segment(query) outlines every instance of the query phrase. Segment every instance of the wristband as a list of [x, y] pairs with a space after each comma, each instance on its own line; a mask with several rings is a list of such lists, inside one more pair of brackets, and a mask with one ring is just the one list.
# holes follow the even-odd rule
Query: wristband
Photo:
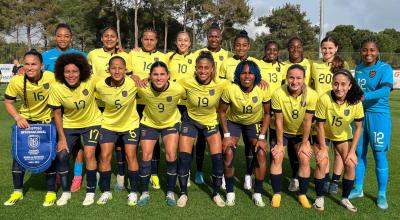
[[260, 134], [258, 138], [260, 140], [265, 140], [265, 135], [261, 134]]
[[228, 132], [226, 133], [224, 133], [224, 138], [230, 137], [230, 133]]

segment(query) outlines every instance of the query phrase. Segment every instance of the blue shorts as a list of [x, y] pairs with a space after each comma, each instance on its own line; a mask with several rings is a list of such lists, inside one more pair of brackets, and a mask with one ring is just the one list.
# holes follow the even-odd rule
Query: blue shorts
[[70, 151], [71, 153], [71, 151], [76, 144], [82, 139], [83, 146], [92, 146], [96, 147], [98, 143], [100, 136], [100, 126], [90, 126], [92, 127], [82, 128], [64, 128], [64, 132], [67, 142], [68, 147]]
[[192, 119], [186, 114], [183, 118], [181, 130], [181, 134], [184, 136], [188, 136], [194, 138], [196, 138], [198, 134], [198, 132], [202, 132], [203, 134], [206, 138], [215, 134], [219, 132], [219, 128], [218, 124], [211, 126], [209, 126], [203, 125], [197, 122]]
[[245, 135], [250, 139], [258, 139], [259, 134], [260, 130], [261, 124], [259, 123], [248, 125], [243, 125], [238, 123], [232, 122], [228, 120], [227, 123], [228, 129], [231, 136], [235, 137], [240, 138], [241, 134]]
[[[341, 141], [333, 141], [329, 139], [325, 138], [325, 145], [328, 146], [332, 143], [334, 145], [332, 145], [333, 147], [339, 144], [341, 144], [347, 142], [352, 142], [352, 139], [345, 140]], [[312, 135], [310, 140], [310, 144], [313, 145], [316, 143], [320, 143], [318, 141], [318, 137], [316, 135]]]
[[140, 135], [140, 129], [136, 128], [133, 130], [126, 131], [122, 132], [117, 132], [113, 131], [103, 128], [100, 129], [101, 132], [99, 144], [110, 143], [117, 143], [118, 140], [122, 140], [123, 144], [127, 144], [138, 145], [138, 143]]
[[392, 127], [391, 124], [391, 116], [386, 113], [371, 113], [365, 112], [365, 116], [363, 121], [363, 125], [361, 135], [357, 146], [361, 146], [370, 144], [370, 145], [374, 151], [385, 151], [389, 150], [390, 146], [391, 132]]
[[[283, 133], [283, 146], [288, 146], [286, 147], [295, 149], [294, 148], [295, 145], [302, 142], [302, 135], [295, 135]], [[269, 140], [271, 149], [272, 148], [277, 144], [277, 139], [276, 130], [272, 129], [268, 129], [270, 130], [269, 135]]]
[[180, 130], [180, 123], [176, 123], [174, 126], [162, 129], [158, 129], [154, 128], [141, 124], [140, 127], [141, 136], [141, 140], [158, 140], [160, 136], [163, 137], [170, 134], [175, 134], [179, 132]]

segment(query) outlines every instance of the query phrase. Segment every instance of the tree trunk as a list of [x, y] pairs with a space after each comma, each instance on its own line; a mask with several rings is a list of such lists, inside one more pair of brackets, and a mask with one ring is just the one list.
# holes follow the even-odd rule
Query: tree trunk
[[193, 8], [192, 11], [192, 48], [193, 50], [196, 44], [196, 38], [195, 23], [195, 12]]
[[140, 1], [141, 0], [135, 0], [134, 3], [134, 48], [138, 48], [139, 47], [138, 42], [138, 12]]
[[31, 25], [29, 24], [27, 24], [26, 29], [27, 38], [28, 50], [31, 50], [32, 48], [31, 33]]
[[119, 47], [123, 48], [122, 47], [121, 37], [120, 28], [120, 20], [119, 11], [118, 7], [117, 0], [114, 0], [114, 6], [113, 6], [115, 11], [116, 19], [117, 33], [118, 35]]
[[165, 35], [164, 38], [164, 53], [168, 52], [167, 51], [167, 47], [168, 33], [168, 19], [165, 19], [164, 24], [165, 25], [164, 30]]
[[188, 4], [187, 0], [184, 1], [183, 17], [183, 31], [186, 32], [187, 18], [188, 8], [187, 10]]

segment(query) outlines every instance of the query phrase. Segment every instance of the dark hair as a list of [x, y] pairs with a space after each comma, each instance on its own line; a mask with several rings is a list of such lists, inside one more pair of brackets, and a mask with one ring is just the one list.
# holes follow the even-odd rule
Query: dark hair
[[[338, 54], [337, 56], [337, 52], [336, 52], [334, 57], [331, 63], [331, 67], [330, 70], [332, 73], [339, 69], [343, 69], [344, 67], [344, 61]], [[321, 48], [322, 46], [322, 44], [326, 42], [331, 42], [336, 46], [334, 47], [339, 47], [339, 45], [335, 38], [334, 38], [331, 36], [325, 36], [327, 37], [323, 38], [320, 44]]]
[[[33, 56], [37, 57], [40, 61], [40, 64], [44, 63], [43, 62], [43, 58], [41, 54], [35, 49], [31, 49], [31, 50], [25, 53], [23, 57], [24, 59], [28, 56]], [[27, 97], [26, 85], [28, 78], [26, 74], [24, 74], [23, 94], [24, 102], [24, 106], [27, 108], [29, 108], [28, 104]]]
[[216, 78], [215, 77], [215, 64], [214, 59], [211, 53], [212, 52], [206, 51], [201, 51], [199, 55], [196, 59], [196, 67], [199, 62], [199, 61], [203, 59], [207, 59], [212, 65], [214, 69], [213, 73], [212, 74], [212, 79]]
[[[350, 89], [347, 93], [345, 99], [346, 102], [350, 105], [354, 105], [361, 101], [363, 95], [363, 91], [362, 90], [357, 83], [355, 79], [352, 75], [351, 72], [345, 69], [339, 69], [335, 71], [333, 75], [333, 79], [338, 75], [345, 75], [349, 80], [351, 85], [352, 85]], [[331, 93], [333, 100], [336, 102], [337, 99], [335, 94], [332, 89]]]
[[303, 47], [303, 42], [301, 38], [296, 36], [294, 37], [293, 37], [288, 40], [287, 47], [289, 48], [292, 42], [297, 40], [298, 41], [300, 42]]
[[249, 66], [250, 72], [255, 75], [255, 78], [254, 85], [258, 85], [260, 83], [261, 79], [261, 75], [260, 70], [258, 66], [255, 62], [248, 60], [242, 60], [237, 66], [234, 73], [234, 83], [240, 85], [240, 75], [243, 71], [244, 66]]
[[160, 61], [157, 61], [153, 63], [150, 68], [150, 73], [148, 74], [151, 74], [154, 69], [154, 68], [159, 67], [161, 67], [165, 69], [168, 74], [169, 74], [169, 71], [167, 66], [164, 62]]
[[287, 71], [286, 75], [288, 75], [289, 71], [293, 70], [294, 69], [298, 69], [302, 71], [303, 72], [303, 76], [306, 77], [306, 71], [304, 67], [299, 64], [294, 64], [290, 66]]
[[370, 37], [369, 37], [365, 39], [361, 42], [360, 47], [361, 50], [363, 46], [367, 43], [371, 43], [375, 44], [376, 48], [377, 46], [378, 51], [380, 51], [380, 46], [377, 40], [377, 39]]
[[87, 60], [86, 59], [82, 54], [76, 53], [70, 53], [68, 54], [64, 54], [59, 57], [56, 62], [55, 67], [55, 77], [57, 81], [66, 85], [67, 85], [64, 75], [64, 68], [66, 65], [73, 64], [78, 67], [78, 68], [80, 72], [80, 82], [83, 82], [89, 79], [91, 74], [91, 70]]
[[55, 35], [59, 29], [63, 28], [67, 29], [70, 33], [72, 36], [72, 31], [69, 25], [65, 23], [61, 23], [57, 25], [55, 31]]
[[209, 34], [210, 32], [214, 30], [221, 31], [220, 27], [219, 27], [218, 23], [214, 22], [210, 25], [212, 26], [209, 28], [207, 33]]
[[338, 43], [335, 38], [332, 38], [334, 37], [327, 35], [329, 36], [327, 36], [321, 40], [320, 46], [322, 46], [323, 43], [327, 42], [331, 42], [337, 47], [338, 47]]
[[143, 38], [144, 34], [144, 33], [149, 32], [151, 32], [155, 34], [156, 35], [156, 39], [158, 39], [158, 35], [157, 31], [153, 28], [147, 28], [145, 29], [144, 30], [142, 36]]
[[108, 67], [110, 67], [111, 66], [113, 61], [119, 59], [120, 61], [121, 59], [123, 63], [126, 67], [126, 61], [123, 57], [119, 56], [114, 56], [111, 58], [110, 59], [108, 63]]
[[237, 34], [234, 40], [235, 43], [238, 39], [243, 38], [247, 40], [249, 43], [250, 41], [250, 39], [247, 32], [244, 30], [243, 30], [238, 33], [240, 34]]
[[264, 57], [263, 55], [262, 60], [266, 60], [265, 50], [271, 45], [274, 44], [277, 46], [278, 51], [278, 55], [276, 61], [278, 63], [278, 67], [280, 68], [282, 67], [280, 66], [284, 64], [279, 60], [279, 43], [277, 41], [273, 40], [270, 40], [266, 42], [264, 48]]
[[[306, 77], [306, 71], [304, 67], [298, 64], [292, 64], [288, 69], [286, 74], [287, 74], [286, 76], [290, 75], [288, 74], [291, 70], [296, 69], [301, 70], [303, 73], [304, 80]], [[306, 106], [307, 94], [307, 85], [304, 83], [302, 87], [302, 93], [301, 106]]]
[[102, 37], [107, 30], [112, 30], [117, 36], [118, 39], [118, 32], [116, 28], [112, 26], [108, 26], [104, 28], [101, 32], [101, 35]]
[[[178, 33], [176, 37], [176, 41], [178, 37], [180, 34], [187, 34], [189, 37], [190, 40], [190, 36], [189, 32], [185, 31], [181, 31], [179, 32]], [[169, 57], [169, 61], [171, 61], [175, 55], [179, 52], [177, 47], [173, 54]], [[190, 47], [188, 48], [190, 49]], [[190, 54], [190, 50], [189, 51]]]

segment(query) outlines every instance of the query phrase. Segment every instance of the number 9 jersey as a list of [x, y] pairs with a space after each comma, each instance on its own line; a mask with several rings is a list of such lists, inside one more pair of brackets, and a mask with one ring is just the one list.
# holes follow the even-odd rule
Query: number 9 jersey
[[85, 81], [80, 82], [79, 86], [75, 88], [68, 88], [65, 84], [57, 82], [53, 84], [51, 88], [50, 93], [48, 104], [53, 108], [59, 108], [63, 107], [63, 128], [84, 128], [99, 125], [101, 124], [101, 114], [96, 103], [95, 98], [95, 85], [93, 77], [91, 77]]

